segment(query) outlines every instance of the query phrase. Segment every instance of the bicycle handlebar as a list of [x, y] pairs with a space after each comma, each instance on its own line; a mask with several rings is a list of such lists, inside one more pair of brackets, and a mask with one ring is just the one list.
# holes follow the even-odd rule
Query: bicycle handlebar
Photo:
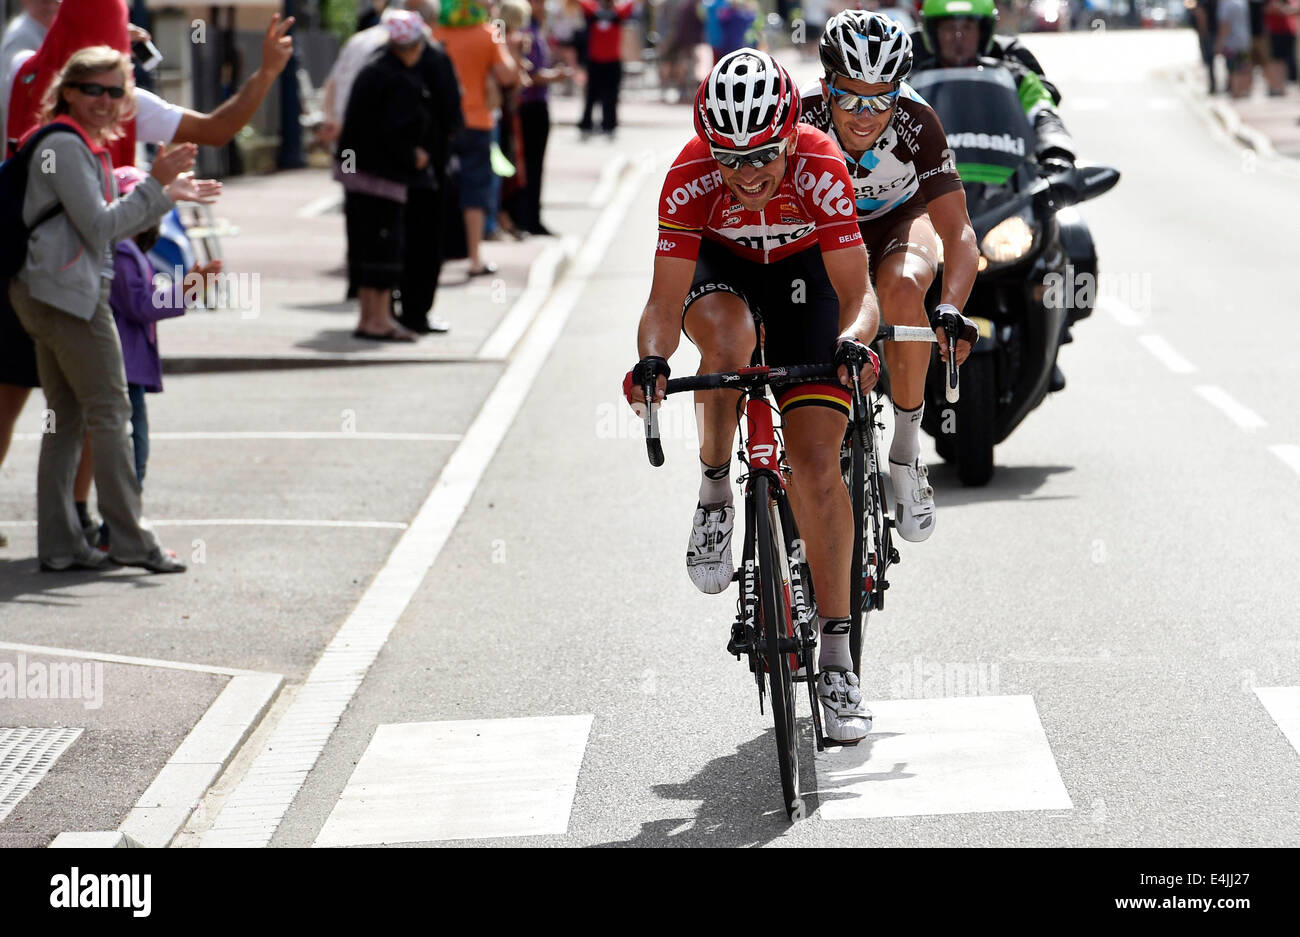
[[[744, 389], [767, 384], [772, 381], [793, 381], [837, 378], [837, 366], [832, 364], [761, 367], [743, 368], [733, 372], [714, 373], [671, 379], [666, 382], [665, 398], [671, 394], [699, 390]], [[649, 402], [654, 400], [654, 387], [646, 384], [642, 389], [647, 402], [644, 416], [648, 459], [656, 468], [665, 463], [655, 407]], [[938, 342], [935, 331], [927, 327], [882, 325], [875, 336], [877, 341], [916, 342]], [[956, 402], [958, 398], [955, 333], [949, 330], [949, 360], [945, 394], [949, 402]], [[853, 367], [851, 376], [857, 410], [863, 410], [857, 368]]]

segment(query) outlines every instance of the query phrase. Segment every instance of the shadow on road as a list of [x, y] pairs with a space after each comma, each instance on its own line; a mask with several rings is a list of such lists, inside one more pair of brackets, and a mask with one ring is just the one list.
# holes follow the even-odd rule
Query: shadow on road
[[112, 566], [103, 571], [71, 571], [56, 573], [40, 572], [35, 556], [18, 559], [0, 559], [0, 604], [14, 603], [55, 607], [78, 607], [96, 598], [83, 592], [66, 593], [62, 590], [87, 584], [110, 583], [116, 586], [129, 586], [137, 588], [157, 588], [160, 584], [154, 581], [153, 574], [136, 568]]
[[[694, 818], [669, 818], [647, 822], [638, 834], [629, 840], [600, 843], [598, 847], [760, 847], [784, 835], [792, 826], [781, 806], [781, 788], [776, 759], [774, 729], [770, 728], [761, 735], [740, 745], [733, 753], [715, 759], [685, 783], [656, 785], [651, 788], [659, 796], [670, 800], [701, 801]], [[834, 789], [818, 794], [813, 758], [815, 746], [811, 719], [800, 717], [800, 775], [807, 817], [812, 817], [821, 800], [857, 795], [837, 793]], [[869, 760], [872, 738], [853, 749], [860, 763]], [[907, 776], [899, 764], [890, 772], [871, 778], [878, 781]]]
[[936, 491], [936, 502], [941, 511], [944, 507], [1000, 501], [1037, 501], [1074, 500], [1076, 495], [1035, 495], [1055, 475], [1075, 471], [1073, 466], [1054, 465], [1022, 466], [998, 466], [990, 482], [984, 487], [963, 487], [954, 466], [937, 461], [929, 466], [930, 480]]

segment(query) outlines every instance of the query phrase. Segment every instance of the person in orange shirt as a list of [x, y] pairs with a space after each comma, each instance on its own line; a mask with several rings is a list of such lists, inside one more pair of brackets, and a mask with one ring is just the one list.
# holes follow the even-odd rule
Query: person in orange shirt
[[499, 36], [489, 21], [487, 7], [475, 0], [449, 0], [444, 5], [434, 35], [451, 59], [462, 89], [461, 105], [465, 124], [454, 143], [454, 152], [460, 163], [460, 203], [464, 216], [471, 277], [497, 272], [496, 265], [482, 262], [480, 251], [492, 181], [491, 150], [494, 116], [488, 106], [488, 80], [490, 75], [503, 87], [513, 87], [519, 80], [519, 67], [506, 47], [504, 34]]

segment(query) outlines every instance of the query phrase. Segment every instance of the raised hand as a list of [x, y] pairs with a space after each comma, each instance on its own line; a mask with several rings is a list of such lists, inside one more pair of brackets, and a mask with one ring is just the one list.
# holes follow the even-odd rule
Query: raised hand
[[262, 69], [274, 76], [279, 75], [288, 63], [293, 53], [293, 39], [288, 34], [296, 20], [293, 16], [281, 22], [281, 14], [275, 13], [272, 17], [262, 41]]
[[165, 187], [172, 183], [180, 174], [190, 169], [194, 164], [197, 152], [197, 146], [192, 143], [183, 143], [166, 150], [160, 150], [153, 163], [150, 174]]
[[221, 194], [224, 185], [220, 181], [209, 179], [195, 179], [191, 172], [179, 176], [165, 187], [166, 194], [173, 202], [182, 201], [197, 202], [201, 204], [210, 204], [216, 201]]

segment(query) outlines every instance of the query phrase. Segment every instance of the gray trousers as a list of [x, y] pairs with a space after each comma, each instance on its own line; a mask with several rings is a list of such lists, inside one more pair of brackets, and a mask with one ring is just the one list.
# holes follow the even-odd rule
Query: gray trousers
[[40, 561], [61, 565], [85, 554], [89, 548], [75, 510], [73, 488], [84, 436], [88, 428], [94, 452], [94, 476], [99, 510], [112, 531], [112, 557], [127, 563], [145, 559], [159, 544], [151, 530], [141, 524], [141, 490], [137, 482], [129, 424], [132, 410], [127, 390], [121, 346], [109, 301], [110, 282], [105, 279], [93, 318], [88, 322], [32, 298], [26, 284], [16, 277], [10, 283], [9, 296], [18, 318], [35, 343], [39, 376], [49, 410], [40, 448], [37, 485], [37, 548]]

